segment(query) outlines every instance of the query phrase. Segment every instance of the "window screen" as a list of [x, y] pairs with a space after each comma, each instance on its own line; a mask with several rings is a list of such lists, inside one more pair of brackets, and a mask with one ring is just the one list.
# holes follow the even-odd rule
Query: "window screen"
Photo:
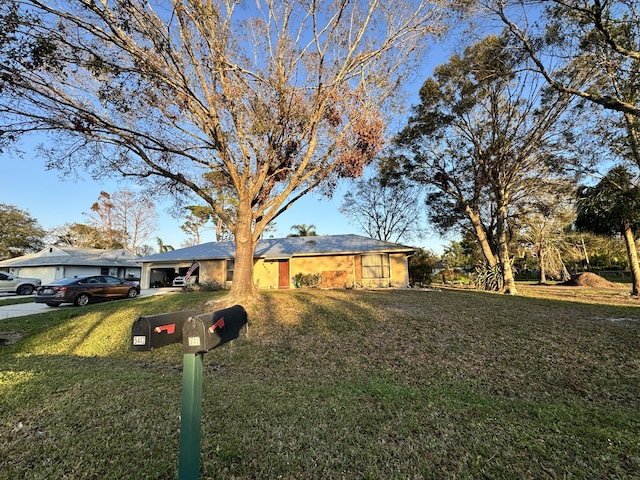
[[362, 256], [362, 277], [366, 279], [383, 278], [390, 278], [389, 255], [387, 254], [367, 254]]
[[226, 263], [226, 281], [233, 281], [234, 261], [235, 260], [227, 260]]

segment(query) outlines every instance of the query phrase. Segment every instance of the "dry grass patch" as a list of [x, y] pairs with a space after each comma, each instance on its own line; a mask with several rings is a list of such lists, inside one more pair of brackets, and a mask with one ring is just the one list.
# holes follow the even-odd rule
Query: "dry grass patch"
[[[247, 336], [205, 355], [201, 478], [240, 479], [277, 478], [333, 479], [344, 478], [637, 478], [640, 467], [640, 311], [635, 307], [485, 294], [472, 291], [340, 291], [302, 290], [266, 293], [256, 305], [247, 305], [250, 323]], [[11, 328], [27, 334], [19, 343], [0, 349], [0, 449], [0, 479], [99, 478], [103, 479], [176, 478], [182, 350], [170, 347], [146, 354], [129, 352], [124, 332], [138, 312], [148, 314], [206, 305], [207, 294], [185, 294], [164, 298], [127, 301], [127, 313], [112, 305], [93, 306], [71, 317], [35, 316], [13, 321]], [[80, 344], [59, 338], [64, 329], [91, 337]]]
[[629, 285], [613, 284], [607, 287], [597, 287], [581, 285], [574, 286], [564, 285], [536, 285], [524, 284], [518, 286], [518, 292], [523, 296], [539, 298], [551, 300], [563, 300], [590, 304], [595, 305], [610, 305], [621, 306], [640, 307], [640, 298], [632, 296], [630, 293], [631, 289]]

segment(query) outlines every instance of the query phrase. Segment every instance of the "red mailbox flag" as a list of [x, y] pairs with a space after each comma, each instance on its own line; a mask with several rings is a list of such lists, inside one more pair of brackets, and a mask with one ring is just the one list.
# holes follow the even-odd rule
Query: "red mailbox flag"
[[174, 334], [176, 325], [172, 324], [160, 326], [155, 327], [154, 332], [156, 333], [160, 333], [164, 331], [168, 334]]
[[221, 329], [225, 327], [224, 317], [222, 317], [214, 324], [208, 329], [208, 331], [210, 334], [214, 333], [215, 330], [219, 328]]

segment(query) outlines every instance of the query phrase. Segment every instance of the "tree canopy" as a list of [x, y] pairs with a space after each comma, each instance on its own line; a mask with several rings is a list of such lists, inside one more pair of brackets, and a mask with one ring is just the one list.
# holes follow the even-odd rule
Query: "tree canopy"
[[296, 224], [291, 227], [292, 230], [295, 230], [295, 233], [289, 234], [288, 237], [300, 237], [313, 236], [317, 236], [316, 229], [315, 225], [311, 224], [307, 225], [308, 224]]
[[[254, 2], [177, 0], [169, 2], [133, 0], [129, 2], [9, 0], [0, 5], [0, 18], [6, 27], [0, 41], [0, 130], [4, 141], [26, 132], [48, 132], [55, 136], [49, 167], [86, 171], [98, 176], [112, 173], [139, 180], [159, 194], [186, 192], [203, 200], [235, 235], [236, 253], [232, 294], [241, 297], [256, 294], [252, 278], [254, 246], [266, 226], [300, 197], [322, 185], [330, 190], [338, 179], [358, 177], [384, 144], [385, 106], [421, 56], [425, 39], [444, 31], [453, 0], [422, 1], [408, 0], [352, 2], [340, 1], [264, 0]], [[220, 192], [233, 195], [234, 203], [219, 202]]]
[[580, 230], [611, 236], [620, 234], [622, 224], [628, 224], [635, 232], [640, 226], [640, 189], [635, 183], [634, 177], [625, 166], [617, 166], [610, 170], [596, 186], [581, 187], [578, 192], [576, 226]]
[[186, 207], [187, 213], [184, 223], [180, 227], [186, 234], [190, 235], [189, 244], [198, 245], [202, 242], [201, 234], [206, 228], [213, 229], [213, 223], [210, 227], [206, 227], [207, 223], [210, 223], [214, 215], [211, 206], [193, 205]]
[[122, 248], [121, 244], [114, 245], [111, 238], [100, 231], [97, 227], [79, 223], [67, 223], [53, 229], [48, 233], [52, 244], [60, 246], [68, 246], [80, 248], [96, 248], [101, 249], [118, 248]]
[[[526, 2], [511, 0], [497, 2], [482, 0], [481, 4], [501, 19], [526, 53], [532, 58], [535, 68], [554, 89], [573, 95], [608, 109], [640, 117], [640, 104], [638, 95], [628, 95], [628, 88], [636, 89], [640, 81], [640, 13], [636, 0], [537, 0]], [[530, 18], [532, 12], [541, 14], [540, 22]]]
[[154, 202], [145, 195], [125, 188], [112, 193], [101, 192], [96, 202], [91, 206], [90, 211], [85, 213], [89, 220], [90, 226], [98, 230], [104, 248], [123, 248], [132, 253], [136, 253], [152, 235], [157, 227], [156, 221], [157, 217]]
[[433, 76], [426, 80], [420, 90], [420, 103], [414, 107], [406, 125], [396, 137], [393, 154], [386, 163], [385, 171], [388, 176], [405, 175], [426, 186], [430, 220], [443, 232], [460, 227], [472, 231], [490, 267], [501, 264], [507, 292], [515, 293], [515, 284], [511, 272], [509, 246], [515, 216], [532, 197], [553, 185], [552, 181], [562, 169], [557, 168], [565, 159], [566, 145], [565, 134], [571, 130], [561, 122], [570, 102], [570, 96], [565, 94], [549, 96], [535, 75], [528, 71], [526, 59], [514, 52], [506, 36], [491, 35], [466, 48], [463, 55], [452, 55], [448, 62], [435, 68]]
[[0, 260], [20, 256], [38, 251], [44, 247], [43, 240], [46, 232], [32, 216], [28, 211], [20, 209], [15, 206], [0, 202]]

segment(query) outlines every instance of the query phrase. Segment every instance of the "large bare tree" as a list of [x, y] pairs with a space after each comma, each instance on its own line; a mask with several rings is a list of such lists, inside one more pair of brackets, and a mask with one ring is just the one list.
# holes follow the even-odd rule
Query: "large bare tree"
[[421, 208], [421, 196], [419, 188], [404, 182], [397, 184], [385, 184], [378, 175], [367, 179], [363, 178], [356, 181], [353, 190], [349, 190], [344, 196], [339, 211], [348, 218], [351, 223], [361, 228], [369, 237], [384, 241], [395, 242], [403, 241], [407, 242], [412, 239], [418, 238], [421, 232], [420, 212]]
[[[384, 108], [421, 55], [428, 38], [444, 31], [450, 0], [333, 0], [260, 0], [243, 2], [230, 0], [117, 1], [75, 0], [60, 2], [41, 0], [8, 0], [1, 5], [6, 32], [0, 38], [0, 115], [4, 141], [24, 132], [46, 131], [58, 134], [52, 168], [89, 169], [94, 176], [113, 172], [153, 184], [157, 192], [187, 191], [203, 199], [235, 234], [236, 258], [231, 296], [238, 298], [254, 297], [257, 293], [252, 279], [254, 246], [266, 226], [298, 199], [321, 184], [331, 188], [340, 177], [357, 177], [382, 147], [385, 131]], [[219, 203], [214, 193], [222, 188], [231, 191], [237, 199], [233, 211]]]
[[136, 253], [157, 229], [156, 219], [157, 219], [154, 202], [142, 195], [125, 188], [110, 194], [106, 192], [101, 192], [98, 199], [85, 214], [88, 218], [90, 226], [94, 227], [101, 235], [105, 248], [123, 248], [132, 253]]

